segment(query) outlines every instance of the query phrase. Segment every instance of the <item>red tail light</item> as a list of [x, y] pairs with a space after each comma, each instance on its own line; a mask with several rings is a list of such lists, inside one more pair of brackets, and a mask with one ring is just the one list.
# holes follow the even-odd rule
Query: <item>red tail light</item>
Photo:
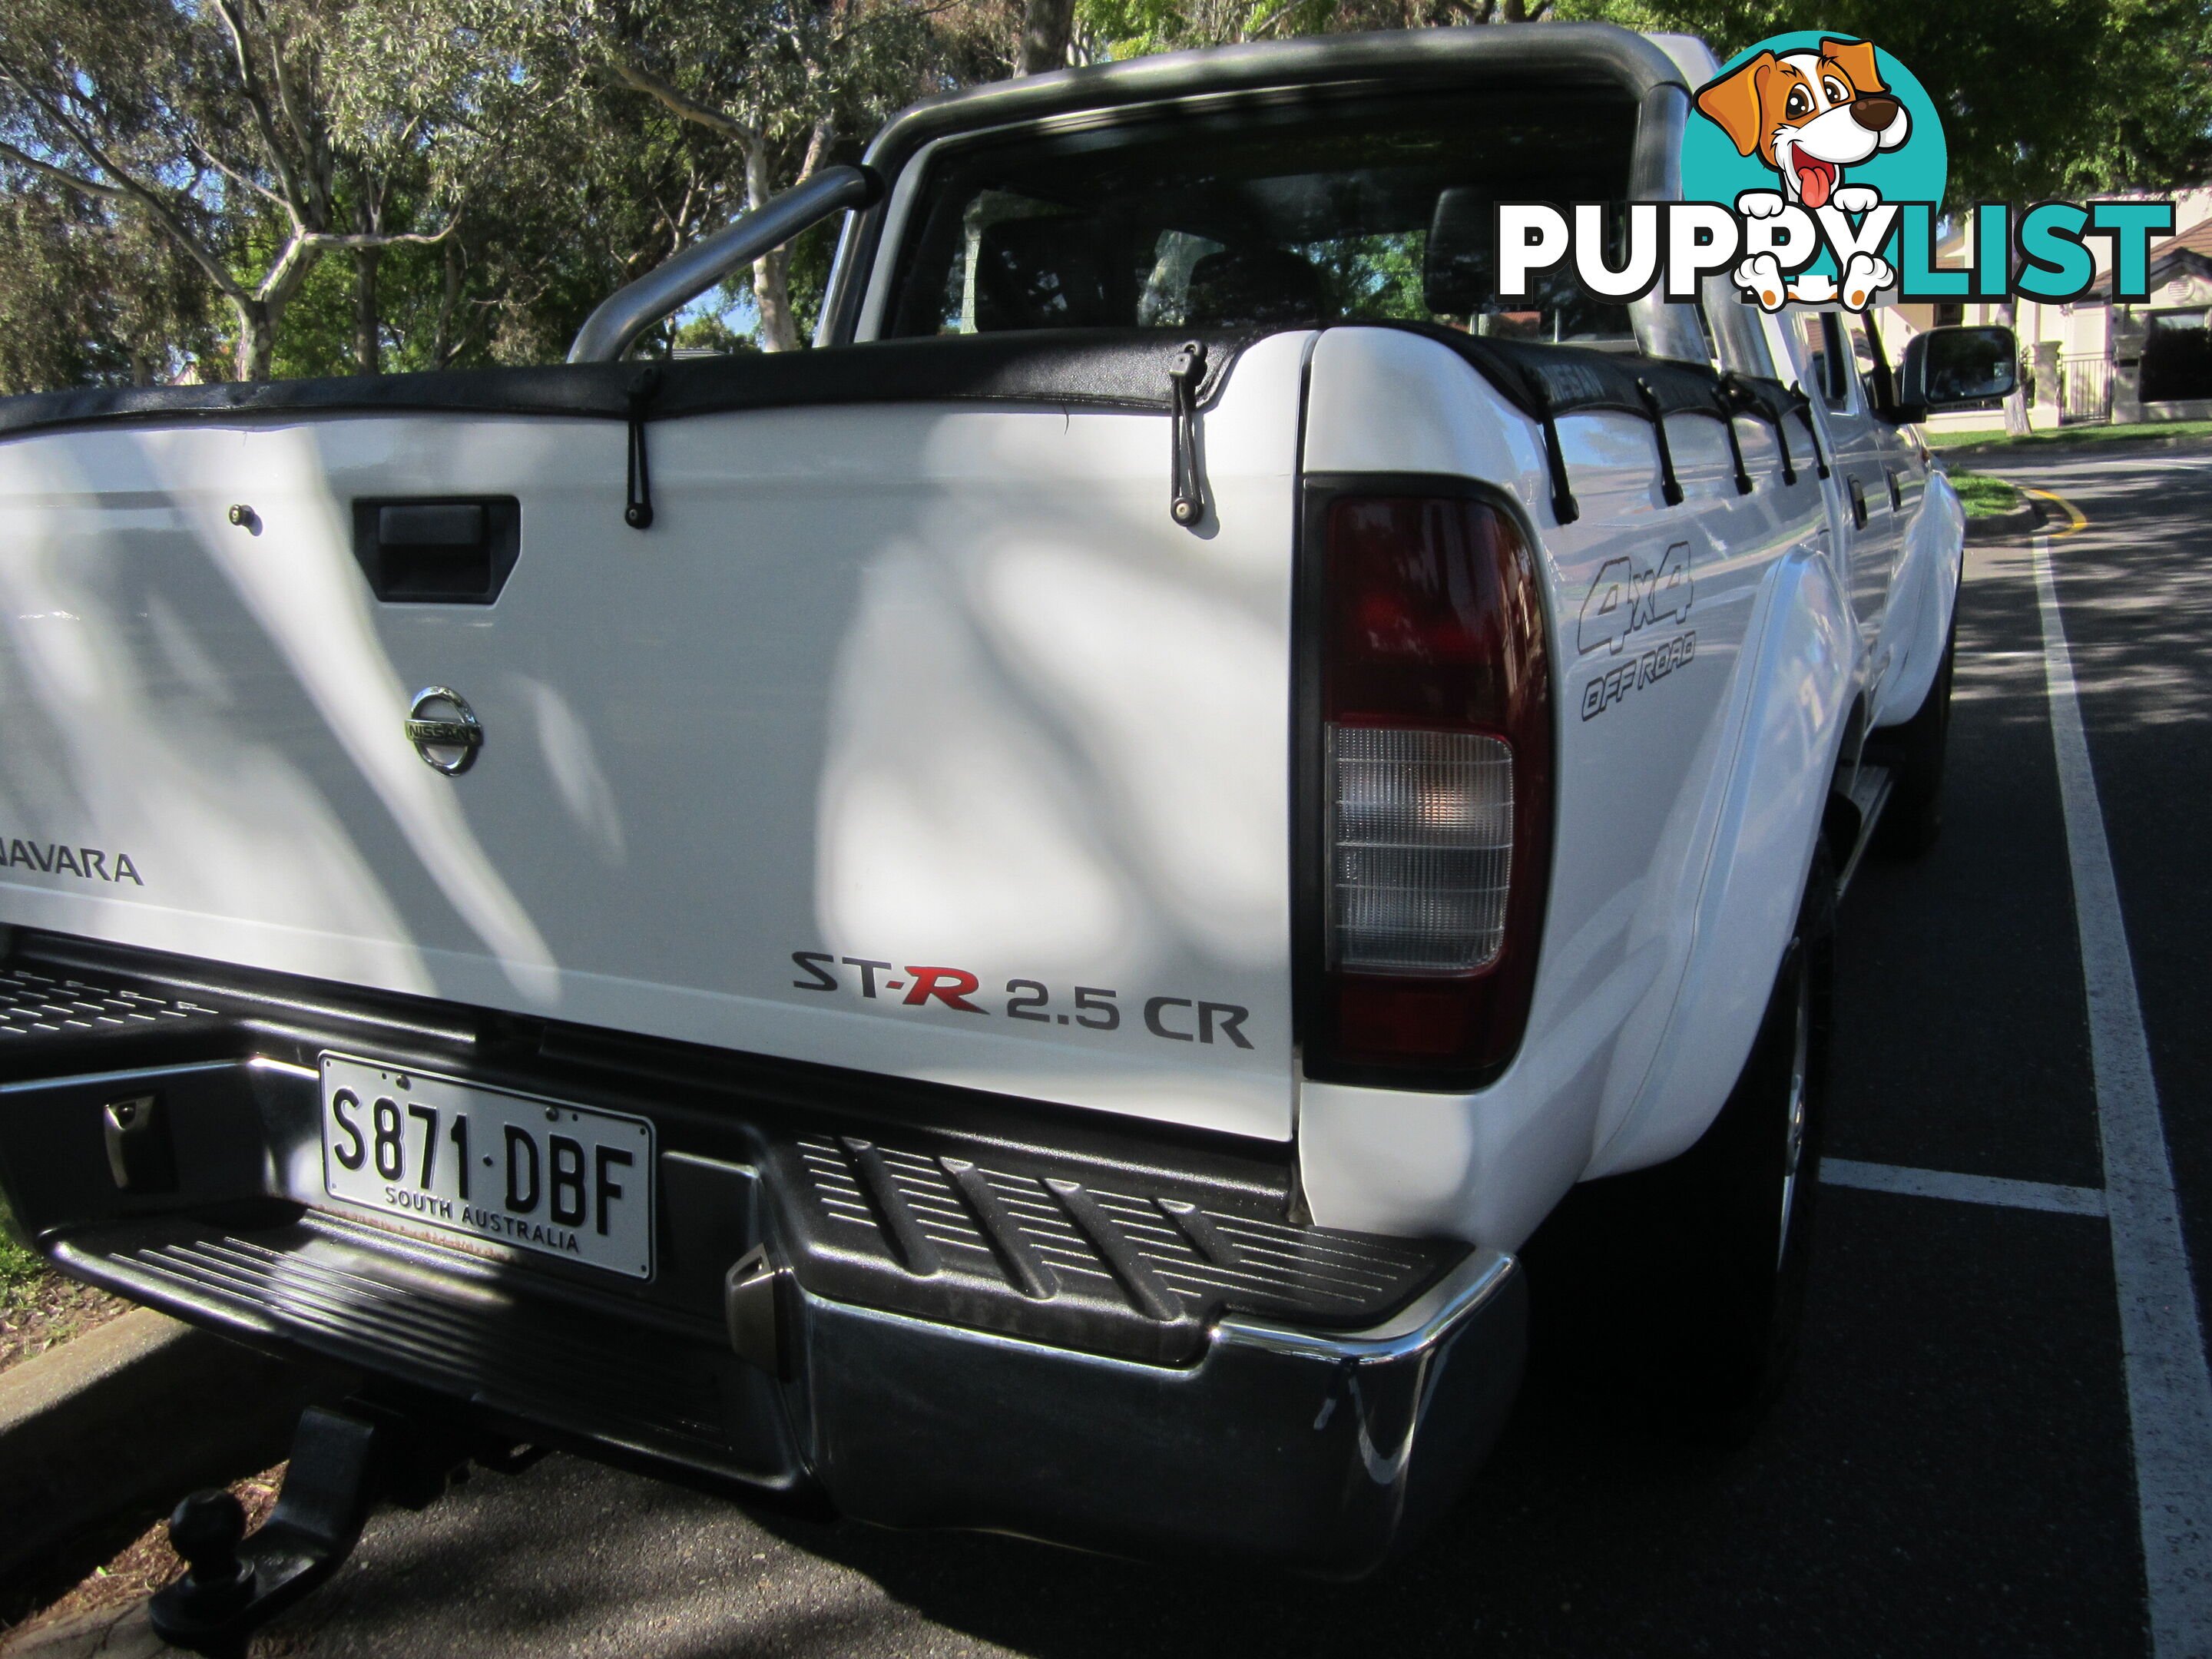
[[1307, 797], [1321, 872], [1307, 933], [1318, 964], [1305, 977], [1305, 1071], [1315, 1078], [1431, 1088], [1470, 1087], [1497, 1074], [1516, 1051], [1526, 1023], [1549, 863], [1553, 738], [1546, 633], [1533, 554], [1515, 519], [1501, 505], [1470, 496], [1345, 494], [1327, 497], [1312, 525], [1322, 545], [1311, 625], [1318, 637], [1317, 693], [1305, 701], [1320, 730]]

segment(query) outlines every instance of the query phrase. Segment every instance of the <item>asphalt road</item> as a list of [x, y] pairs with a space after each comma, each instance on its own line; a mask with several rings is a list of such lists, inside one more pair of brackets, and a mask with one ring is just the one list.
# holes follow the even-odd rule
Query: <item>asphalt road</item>
[[[381, 1515], [338, 1578], [265, 1635], [255, 1651], [313, 1656], [1031, 1655], [1054, 1659], [1217, 1652], [1790, 1656], [2137, 1655], [2148, 1651], [2144, 1559], [2112, 1247], [2102, 1216], [1826, 1186], [1802, 1364], [1779, 1410], [1751, 1448], [1723, 1456], [1668, 1446], [1586, 1401], [1527, 1396], [1475, 1491], [1436, 1537], [1381, 1582], [1345, 1589], [1203, 1566], [1140, 1566], [984, 1536], [907, 1535], [759, 1516], [659, 1484], [557, 1457], [514, 1480], [483, 1475], [425, 1513]], [[2105, 1184], [2084, 990], [2028, 544], [2016, 541], [1969, 551], [1945, 836], [1922, 861], [1864, 867], [1843, 908], [1833, 1158], [2094, 1190]], [[2212, 782], [2212, 455], [2166, 453], [2005, 469], [2076, 504], [2089, 525], [2050, 544], [2200, 1296], [2212, 1285], [2212, 1027], [2204, 1002], [2212, 892], [2201, 861]]]

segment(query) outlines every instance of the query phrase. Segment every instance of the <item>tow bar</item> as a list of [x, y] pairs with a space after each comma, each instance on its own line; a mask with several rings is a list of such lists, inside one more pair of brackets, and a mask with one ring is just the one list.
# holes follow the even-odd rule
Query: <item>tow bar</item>
[[170, 1542], [189, 1569], [182, 1577], [155, 1595], [149, 1608], [152, 1627], [166, 1643], [215, 1659], [242, 1659], [253, 1632], [329, 1578], [355, 1548], [370, 1512], [380, 1498], [421, 1510], [441, 1495], [471, 1460], [498, 1473], [517, 1474], [543, 1455], [544, 1449], [489, 1440], [482, 1433], [376, 1401], [353, 1398], [337, 1408], [309, 1407], [301, 1414], [276, 1504], [264, 1524], [248, 1539], [243, 1507], [231, 1492], [219, 1489], [198, 1491], [179, 1502], [167, 1522]]

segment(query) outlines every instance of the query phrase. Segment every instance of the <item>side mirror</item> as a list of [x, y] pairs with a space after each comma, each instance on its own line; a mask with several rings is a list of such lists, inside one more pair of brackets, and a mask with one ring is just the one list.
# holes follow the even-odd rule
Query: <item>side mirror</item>
[[1898, 375], [1897, 398], [1900, 413], [1905, 419], [1922, 419], [1929, 412], [1967, 407], [2010, 396], [2018, 387], [2017, 347], [2013, 330], [2002, 326], [1937, 327], [1916, 336], [1906, 346]]

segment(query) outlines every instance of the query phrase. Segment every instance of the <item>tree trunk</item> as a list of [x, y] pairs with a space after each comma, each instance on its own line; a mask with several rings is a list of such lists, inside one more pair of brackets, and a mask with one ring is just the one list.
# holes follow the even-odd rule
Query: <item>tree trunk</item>
[[1016, 76], [1025, 76], [1066, 68], [1073, 25], [1073, 0], [1025, 0], [1015, 70]]
[[[2031, 431], [2024, 386], [2016, 386], [2014, 392], [2005, 398], [2003, 407], [2005, 430], [2008, 436], [2024, 436]], [[2000, 316], [2004, 325], [2017, 330], [2018, 306], [2014, 301], [2008, 299], [2000, 307]]]
[[763, 350], [772, 352], [795, 351], [799, 349], [796, 320], [790, 304], [788, 288], [789, 250], [783, 246], [754, 262], [754, 293], [760, 319], [760, 343]]
[[447, 368], [459, 349], [453, 335], [455, 313], [461, 298], [462, 274], [460, 250], [456, 240], [449, 240], [443, 250], [441, 295], [437, 313], [431, 356], [431, 367], [441, 369]]
[[[762, 350], [769, 352], [791, 352], [799, 349], [796, 319], [791, 307], [788, 290], [789, 249], [781, 246], [753, 262], [754, 293], [759, 319], [758, 337]], [[765, 205], [771, 197], [767, 147], [763, 142], [745, 145], [747, 203], [754, 211]], [[817, 145], [810, 145], [808, 166], [802, 169], [801, 181], [813, 170]]]
[[239, 337], [235, 355], [235, 374], [240, 380], [264, 381], [271, 377], [276, 313], [265, 301], [232, 300], [239, 326]]
[[379, 272], [382, 250], [375, 247], [355, 248], [355, 343], [356, 373], [368, 377], [381, 374]]

